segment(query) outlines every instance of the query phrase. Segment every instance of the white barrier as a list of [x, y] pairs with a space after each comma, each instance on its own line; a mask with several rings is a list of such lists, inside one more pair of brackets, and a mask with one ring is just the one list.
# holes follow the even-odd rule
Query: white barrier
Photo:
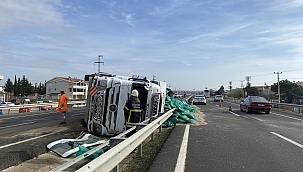
[[[31, 104], [16, 105], [12, 105], [8, 106], [9, 105], [4, 106], [0, 106], [0, 116], [1, 114], [8, 115], [12, 113], [19, 113], [19, 109], [22, 108], [35, 108], [39, 111], [41, 111], [41, 108], [46, 107], [50, 107], [50, 109], [56, 108], [58, 105], [58, 103], [56, 102], [52, 103], [47, 103]], [[67, 105], [71, 106], [75, 104], [82, 103], [86, 103], [86, 101], [72, 101], [67, 103], [69, 104]]]

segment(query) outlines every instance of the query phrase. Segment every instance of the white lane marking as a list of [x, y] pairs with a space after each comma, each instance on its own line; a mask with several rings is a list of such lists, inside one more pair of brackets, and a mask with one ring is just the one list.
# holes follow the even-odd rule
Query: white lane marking
[[12, 146], [26, 142], [38, 139], [44, 137], [54, 134], [56, 133], [51, 133], [43, 135], [28, 139], [13, 143], [2, 146], [0, 146], [0, 150], [1, 149]]
[[36, 121], [31, 121], [33, 122], [30, 122], [18, 124], [8, 126], [0, 127], [0, 129], [10, 128], [18, 126], [26, 125], [34, 123], [36, 123]]
[[48, 114], [54, 114], [58, 112], [52, 112], [50, 113], [41, 113], [37, 114], [25, 115], [12, 117], [2, 118], [0, 118], [6, 120], [9, 119], [15, 119], [27, 117], [36, 116]]
[[303, 145], [292, 140], [286, 137], [274, 132], [270, 132], [270, 133], [275, 135], [293, 144], [303, 149]]
[[252, 118], [258, 121], [262, 122], [265, 121], [258, 118], [251, 116], [249, 117]]
[[188, 138], [189, 134], [190, 125], [186, 125], [186, 127], [184, 133], [183, 139], [181, 145], [178, 157], [177, 162], [175, 169], [175, 172], [184, 172], [185, 168], [185, 163], [187, 151]]
[[272, 112], [270, 113], [272, 114], [283, 117], [292, 119], [296, 120], [303, 121], [302, 119], [297, 118], [284, 115]]
[[228, 112], [238, 117], [241, 115], [235, 113], [231, 111]]
[[236, 105], [240, 105], [241, 104], [230, 102], [228, 102], [228, 103]]
[[240, 116], [247, 119], [251, 119], [250, 120], [252, 119], [262, 122], [265, 121], [258, 118], [250, 116], [249, 117], [247, 116]]

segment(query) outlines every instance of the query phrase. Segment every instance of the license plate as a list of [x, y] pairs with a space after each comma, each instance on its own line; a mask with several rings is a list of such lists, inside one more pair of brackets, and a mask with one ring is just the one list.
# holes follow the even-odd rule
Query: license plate
[[258, 106], [266, 106], [263, 104], [258, 104]]

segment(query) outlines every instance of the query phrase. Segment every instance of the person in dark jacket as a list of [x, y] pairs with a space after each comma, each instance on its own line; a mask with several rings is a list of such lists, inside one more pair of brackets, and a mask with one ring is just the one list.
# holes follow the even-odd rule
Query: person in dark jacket
[[132, 124], [138, 123], [142, 122], [141, 121], [142, 108], [141, 103], [138, 97], [139, 95], [139, 93], [136, 89], [132, 90], [131, 95], [124, 108], [124, 114], [127, 127], [129, 127], [133, 126]]

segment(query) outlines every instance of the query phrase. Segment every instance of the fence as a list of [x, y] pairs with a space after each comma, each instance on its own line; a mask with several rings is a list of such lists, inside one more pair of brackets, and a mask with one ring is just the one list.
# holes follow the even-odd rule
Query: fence
[[[59, 103], [53, 102], [55, 103], [46, 103], [32, 104], [14, 105], [0, 106], [0, 115], [8, 115], [16, 113], [25, 112], [32, 112], [46, 110], [55, 110], [58, 104]], [[83, 103], [83, 104], [87, 102], [85, 101], [72, 101], [68, 103], [68, 106], [71, 107], [76, 104]]]

